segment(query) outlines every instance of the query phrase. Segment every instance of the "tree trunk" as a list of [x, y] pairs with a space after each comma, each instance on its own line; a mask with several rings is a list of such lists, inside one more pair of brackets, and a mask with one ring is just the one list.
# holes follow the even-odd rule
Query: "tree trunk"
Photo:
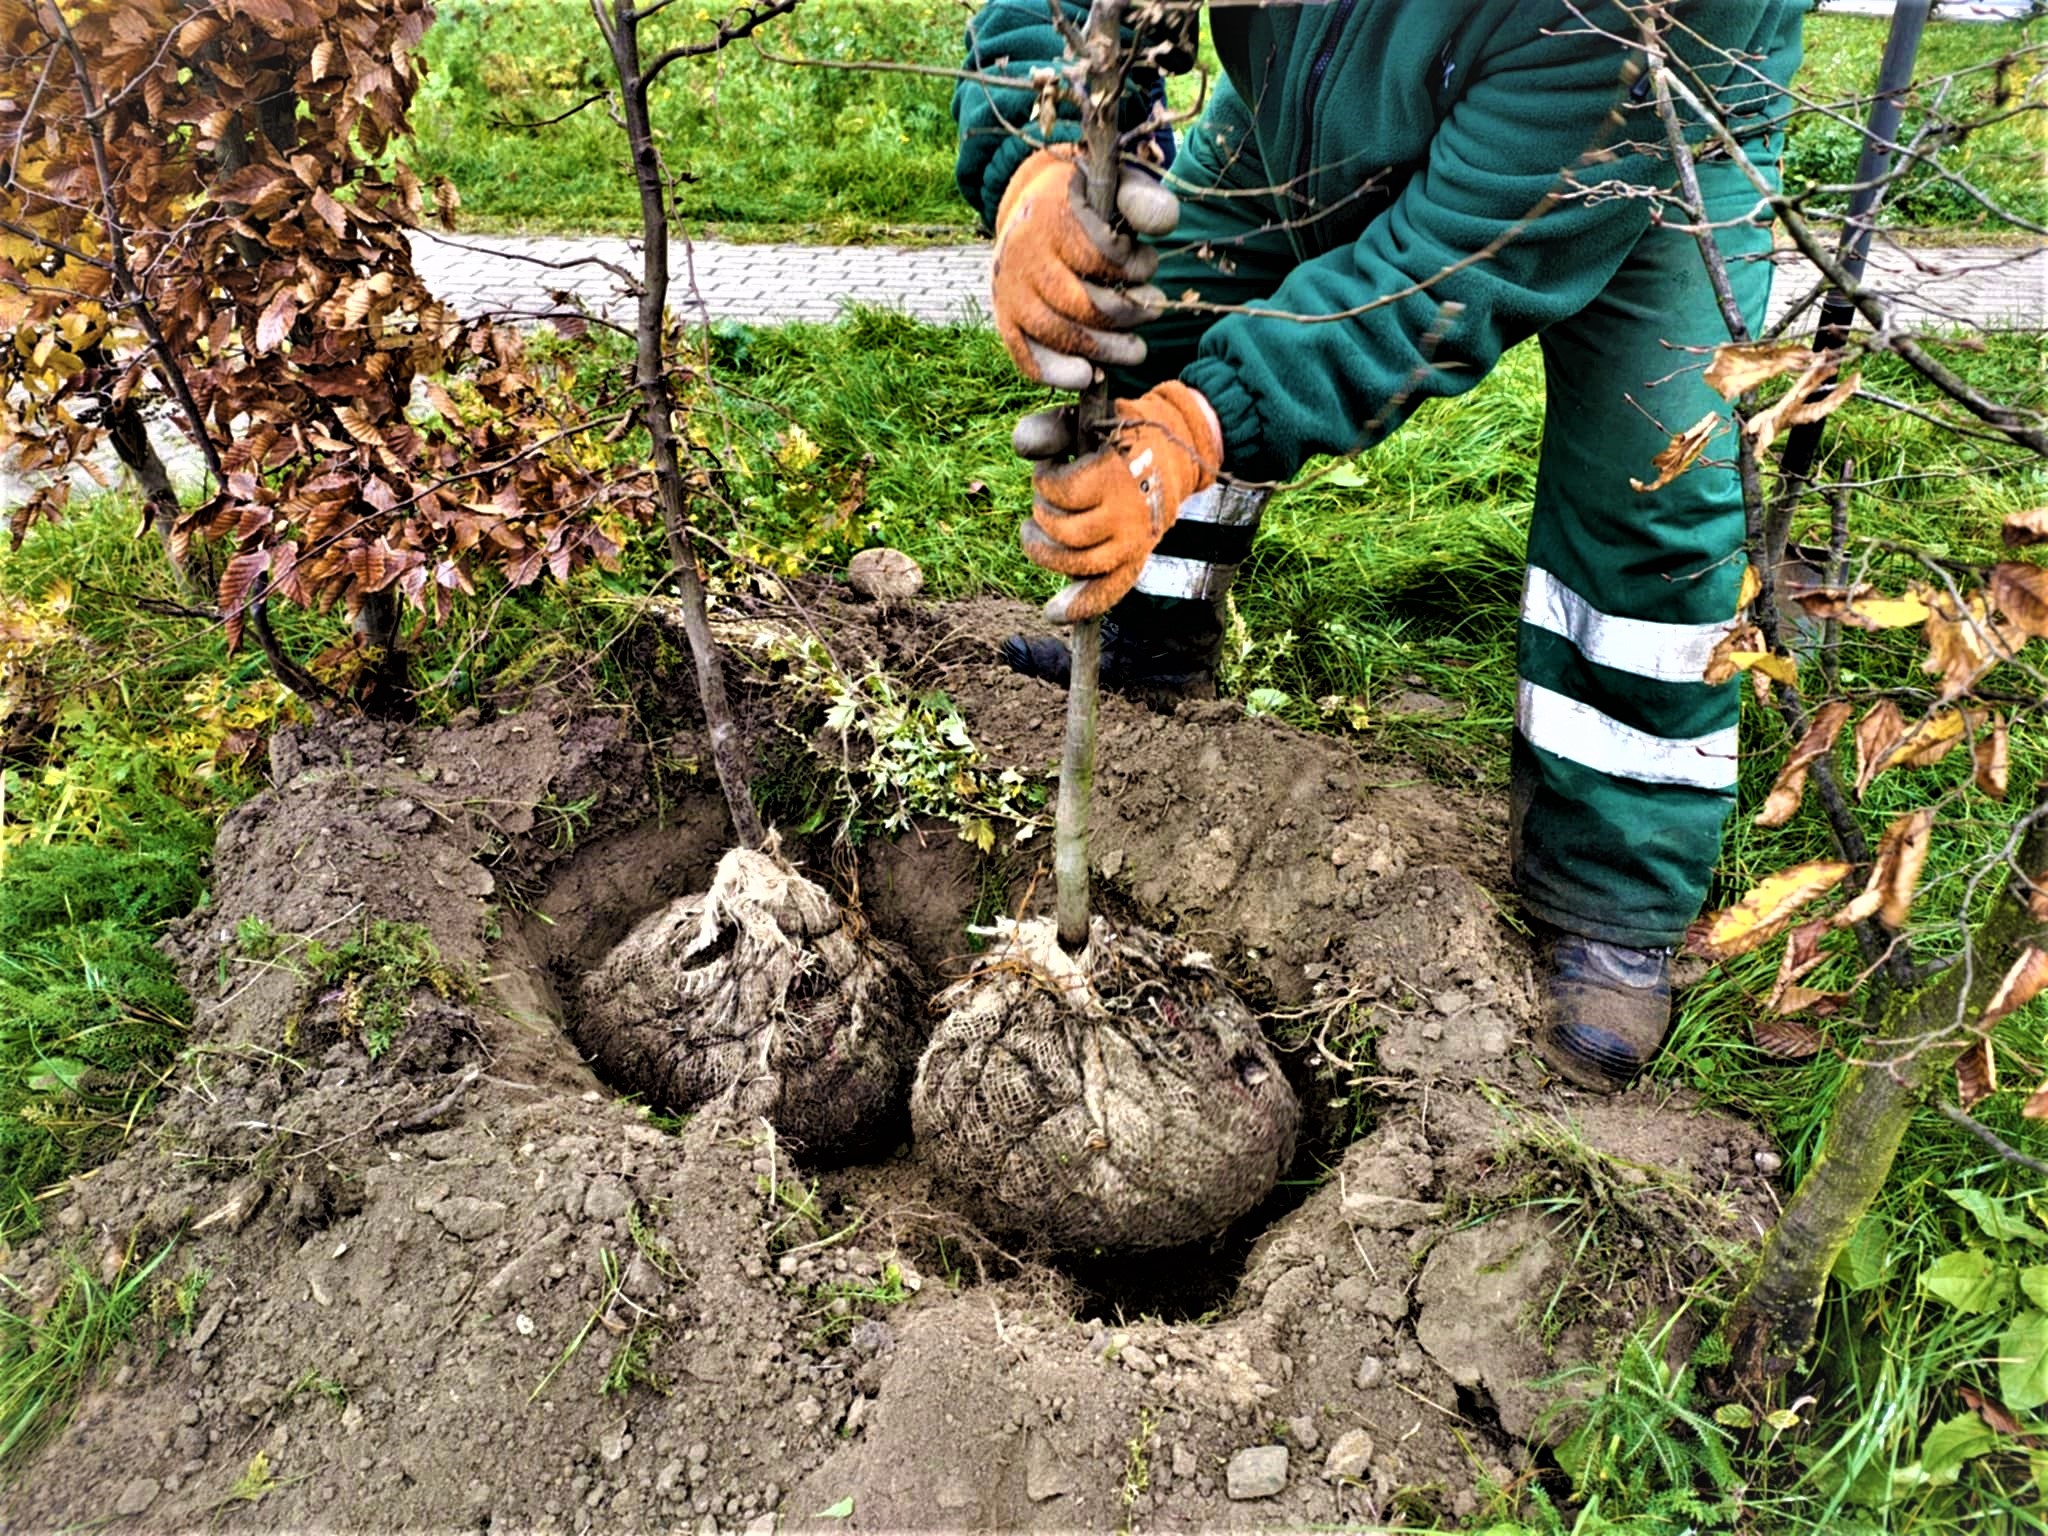
[[[1948, 1033], [1983, 1014], [2020, 942], [2040, 939], [2042, 925], [2029, 915], [2019, 893], [2008, 887], [1973, 934], [1974, 966], [1953, 965], [1915, 992], [1892, 991], [1880, 1024], [1860, 1042], [1854, 1067], [1828, 1119], [1819, 1153], [1765, 1240], [1755, 1273], [1720, 1327], [1731, 1354], [1726, 1387], [1734, 1395], [1760, 1402], [1811, 1345], [1827, 1282], [1839, 1257], [1882, 1189], [1916, 1106], [1956, 1057], [1946, 1046], [1905, 1056], [1911, 1044]], [[2048, 866], [2048, 798], [2037, 802], [2019, 854], [2019, 868], [2037, 872]]]
[[402, 648], [400, 628], [401, 613], [395, 592], [388, 589], [366, 595], [351, 622], [352, 632], [367, 661], [358, 684], [357, 700], [365, 713], [382, 718], [409, 718], [415, 705], [410, 686], [408, 658]]
[[[1069, 687], [1054, 836], [1055, 902], [1059, 943], [1070, 954], [1086, 949], [1091, 931], [1088, 856], [1088, 827], [1094, 775], [1100, 683], [1101, 619], [1076, 623], [1069, 635]], [[1117, 218], [1116, 196], [1120, 172], [1119, 108], [1125, 71], [1121, 27], [1127, 0], [1094, 0], [1082, 36], [1084, 57], [1079, 61], [1087, 199], [1094, 213], [1113, 224]], [[1087, 454], [1104, 443], [1116, 420], [1108, 383], [1098, 369], [1094, 382], [1081, 398], [1077, 415], [1077, 452]]]
[[663, 172], [649, 117], [646, 79], [642, 72], [638, 30], [640, 18], [631, 0], [616, 0], [608, 21], [599, 0], [591, 0], [610, 49], [621, 89], [621, 107], [642, 211], [643, 275], [636, 324], [636, 379], [643, 422], [650, 436], [653, 470], [715, 768], [739, 842], [750, 849], [764, 847], [765, 833], [753, 797], [740, 732], [726, 695], [721, 659], [709, 629], [706, 599], [689, 530], [687, 493], [679, 462], [674, 425], [675, 402], [668, 378], [665, 341], [669, 264], [669, 221]]

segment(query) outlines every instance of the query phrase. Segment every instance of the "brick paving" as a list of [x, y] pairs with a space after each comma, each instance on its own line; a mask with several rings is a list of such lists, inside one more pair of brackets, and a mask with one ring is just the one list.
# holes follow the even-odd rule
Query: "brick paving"
[[[759, 324], [801, 320], [829, 321], [848, 303], [880, 304], [937, 323], [985, 323], [987, 246], [976, 244], [909, 248], [748, 245], [706, 241], [675, 249], [672, 307], [691, 318]], [[464, 314], [539, 315], [555, 305], [551, 293], [570, 293], [596, 313], [624, 321], [630, 311], [621, 276], [600, 263], [637, 271], [637, 257], [625, 239], [521, 236], [421, 236], [413, 242], [416, 266], [433, 291]], [[2048, 246], [2026, 248], [1972, 247], [1902, 249], [1882, 246], [1874, 253], [1866, 283], [1893, 304], [1902, 322], [1916, 326], [1958, 325], [1991, 330], [2048, 330]], [[1794, 251], [1780, 251], [1774, 259], [1773, 321], [1818, 284], [1818, 274]]]

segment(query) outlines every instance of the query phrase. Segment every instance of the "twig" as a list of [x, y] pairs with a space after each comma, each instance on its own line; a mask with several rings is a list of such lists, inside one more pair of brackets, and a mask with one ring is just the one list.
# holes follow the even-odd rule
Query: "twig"
[[1994, 1131], [1956, 1105], [1943, 1100], [1936, 1106], [1947, 1120], [1968, 1132], [2005, 1161], [2048, 1178], [2048, 1162], [2038, 1159], [2018, 1150], [2006, 1142]]

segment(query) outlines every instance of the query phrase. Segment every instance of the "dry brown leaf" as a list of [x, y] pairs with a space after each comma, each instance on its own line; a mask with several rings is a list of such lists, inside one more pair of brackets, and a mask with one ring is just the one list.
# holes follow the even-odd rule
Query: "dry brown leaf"
[[1774, 1012], [1781, 1017], [1808, 1011], [1817, 1017], [1831, 1017], [1842, 1011], [1853, 994], [1846, 992], [1830, 991], [1798, 985], [1787, 987], [1774, 1004]]
[[1994, 567], [1989, 582], [1991, 597], [1998, 609], [2028, 638], [2048, 637], [2048, 568], [2022, 562], [2002, 562]]
[[1783, 1005], [1789, 996], [1803, 990], [1796, 985], [1828, 958], [1819, 941], [1829, 929], [1829, 919], [1821, 918], [1794, 927], [1789, 934], [1776, 979], [1765, 1005], [1768, 1012], [1778, 1014], [1795, 1011]]
[[1670, 484], [1694, 465], [1725, 423], [1719, 412], [1710, 412], [1687, 430], [1672, 437], [1666, 447], [1651, 461], [1658, 477], [1649, 484], [1631, 477], [1630, 484], [1639, 494], [1659, 490]]
[[1923, 588], [1931, 603], [1924, 630], [1930, 653], [1923, 661], [1921, 670], [1944, 681], [1939, 697], [1943, 702], [1963, 696], [2012, 649], [1992, 622], [1985, 593], [1969, 593], [1960, 607], [1952, 595]]
[[1821, 359], [1813, 350], [1799, 343], [1730, 343], [1716, 347], [1714, 358], [1703, 374], [1706, 383], [1728, 400], [1733, 400], [1743, 393], [1784, 374], [1805, 371]]
[[1980, 1036], [1965, 1047], [1955, 1064], [1958, 1104], [1966, 1112], [1996, 1092], [1997, 1082], [1995, 1062], [1990, 1040]]
[[1806, 732], [1795, 746], [1773, 785], [1764, 807], [1754, 819], [1754, 825], [1773, 828], [1785, 825], [1799, 809], [1810, 764], [1829, 753], [1853, 709], [1847, 701], [1836, 700], [1825, 705], [1815, 713]]
[[1883, 904], [1883, 891], [1875, 886], [1867, 886], [1865, 890], [1835, 912], [1830, 919], [1831, 926], [1838, 928], [1847, 928], [1874, 917]]
[[2029, 944], [2008, 970], [1982, 1016], [1981, 1024], [1988, 1026], [2025, 1006], [2048, 985], [2048, 954]]
[[1789, 1020], [1775, 1017], [1752, 1022], [1753, 1042], [1767, 1055], [1784, 1060], [1804, 1060], [1819, 1054], [1825, 1047], [1825, 1037], [1812, 1027]]
[[1754, 624], [1740, 624], [1731, 628], [1715, 646], [1703, 675], [1703, 681], [1714, 686], [1722, 685], [1742, 673], [1759, 674], [1788, 686], [1796, 685], [1797, 665], [1794, 659], [1766, 650], [1761, 632]]
[[2001, 1434], [2010, 1436], [2030, 1448], [2040, 1448], [2043, 1444], [2041, 1437], [2025, 1434], [2017, 1417], [1998, 1399], [1989, 1397], [1966, 1385], [1958, 1387], [1959, 1395], [1966, 1407], [1977, 1413], [1986, 1425]]
[[2001, 801], [2005, 799], [2009, 785], [2009, 732], [2007, 722], [2002, 713], [1994, 713], [1990, 718], [1988, 728], [1979, 728], [1972, 742], [1974, 779], [1978, 788], [1992, 798]]
[[1912, 898], [1928, 856], [1934, 817], [1932, 808], [1923, 808], [1895, 818], [1881, 838], [1868, 887], [1882, 897], [1876, 916], [1894, 932], [1905, 926]]
[[1713, 959], [1726, 959], [1757, 947], [1788, 925], [1801, 908], [1841, 883], [1852, 867], [1842, 860], [1824, 860], [1793, 866], [1766, 877], [1732, 906], [1698, 920], [1686, 934], [1686, 950]]
[[1752, 650], [1762, 645], [1761, 630], [1753, 624], [1741, 623], [1732, 626], [1715, 645], [1703, 673], [1703, 681], [1716, 687], [1727, 682], [1737, 675], [1737, 670], [1730, 659], [1733, 653], [1740, 650]]
[[2012, 549], [2048, 542], [2048, 507], [2008, 515], [2001, 525], [2001, 536], [2005, 544]]
[[2024, 1118], [2039, 1120], [2048, 1120], [2048, 1080], [2044, 1082], [2032, 1092], [2022, 1106], [2021, 1113]]
[[1867, 712], [1855, 729], [1855, 771], [1854, 790], [1859, 799], [1885, 763], [1887, 756], [1904, 733], [1903, 715], [1896, 703], [1888, 699], [1880, 702]]
[[2028, 888], [2024, 899], [2029, 915], [2038, 922], [2048, 923], [2048, 871], [2044, 871], [2028, 882]]
[[1860, 384], [1860, 375], [1851, 374], [1825, 394], [1821, 394], [1834, 370], [1837, 359], [1833, 353], [1820, 356], [1799, 375], [1785, 395], [1749, 420], [1744, 429], [1759, 450], [1768, 446], [1787, 428], [1823, 420], [1854, 395]]

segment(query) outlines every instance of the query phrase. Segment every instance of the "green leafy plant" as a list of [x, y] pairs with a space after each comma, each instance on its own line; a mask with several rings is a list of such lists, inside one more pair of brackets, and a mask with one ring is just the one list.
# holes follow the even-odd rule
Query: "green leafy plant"
[[833, 786], [826, 803], [814, 808], [810, 823], [797, 830], [815, 830], [837, 806], [840, 835], [854, 841], [871, 833], [900, 831], [920, 816], [951, 821], [964, 839], [987, 853], [996, 849], [998, 824], [1009, 827], [1013, 842], [1025, 843], [1044, 826], [1045, 787], [1012, 768], [995, 769], [976, 745], [957, 706], [941, 691], [912, 696], [886, 672], [872, 668], [857, 675], [842, 667], [816, 633], [778, 624], [759, 624], [744, 636], [758, 655], [781, 667], [799, 691], [824, 705], [823, 728], [838, 739], [836, 756], [815, 748], [808, 736], [799, 736], [817, 755]]

